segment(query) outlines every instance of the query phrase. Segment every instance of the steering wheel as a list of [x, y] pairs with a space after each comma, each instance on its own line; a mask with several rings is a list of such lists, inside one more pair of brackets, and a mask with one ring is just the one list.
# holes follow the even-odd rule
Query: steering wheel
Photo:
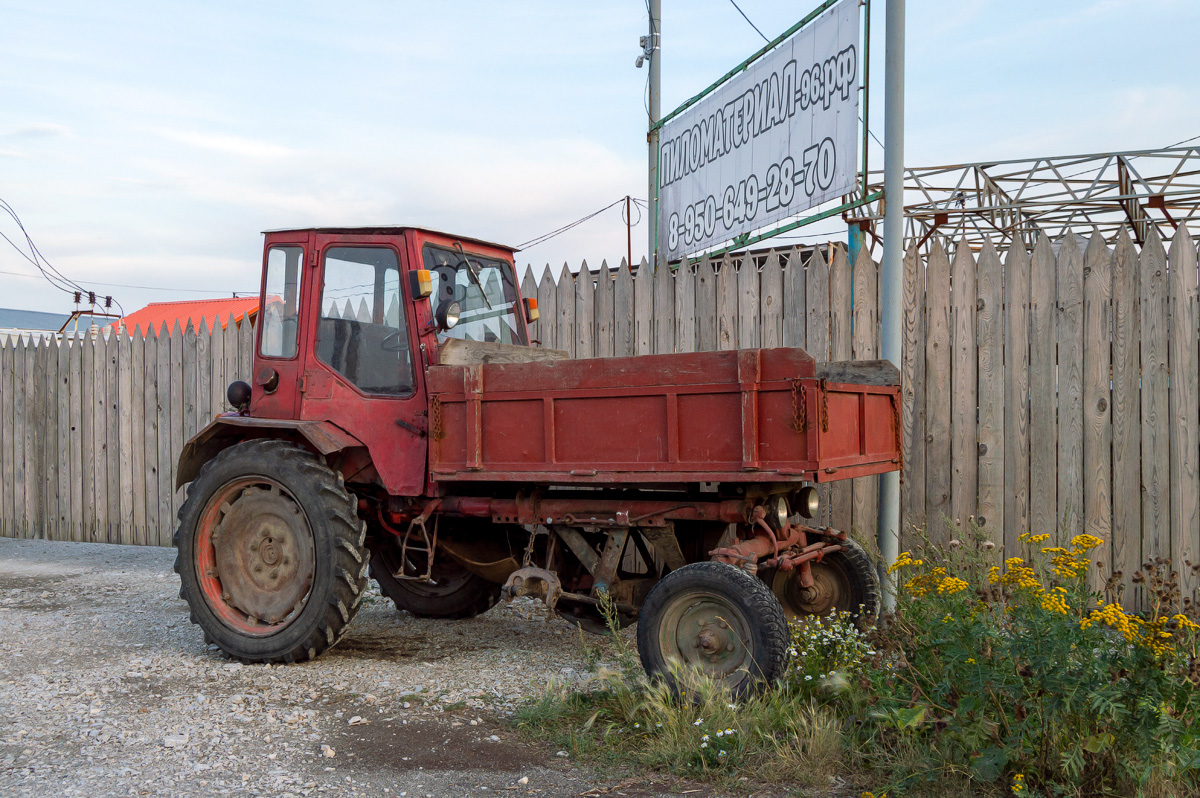
[[402, 351], [406, 348], [407, 342], [402, 330], [394, 330], [383, 337], [379, 342], [379, 346], [382, 351], [394, 353]]

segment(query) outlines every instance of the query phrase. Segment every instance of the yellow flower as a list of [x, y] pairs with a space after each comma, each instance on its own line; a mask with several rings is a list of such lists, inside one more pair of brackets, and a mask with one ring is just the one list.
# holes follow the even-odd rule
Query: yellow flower
[[896, 561], [892, 565], [888, 567], [887, 571], [890, 575], [901, 568], [910, 567], [918, 567], [924, 564], [922, 559], [913, 559], [910, 552], [903, 552], [898, 556]]
[[936, 589], [939, 594], [946, 595], [952, 595], [967, 589], [969, 585], [966, 581], [953, 577], [944, 577], [938, 584]]

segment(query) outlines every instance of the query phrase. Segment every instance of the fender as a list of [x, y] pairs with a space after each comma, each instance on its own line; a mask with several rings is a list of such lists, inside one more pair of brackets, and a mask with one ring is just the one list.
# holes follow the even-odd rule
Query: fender
[[367, 450], [363, 443], [331, 422], [315, 420], [291, 420], [251, 417], [231, 413], [219, 416], [191, 439], [183, 448], [176, 471], [176, 487], [180, 488], [197, 477], [202, 466], [223, 449], [247, 439], [270, 437], [291, 440], [305, 444], [318, 454], [328, 457], [352, 449]]

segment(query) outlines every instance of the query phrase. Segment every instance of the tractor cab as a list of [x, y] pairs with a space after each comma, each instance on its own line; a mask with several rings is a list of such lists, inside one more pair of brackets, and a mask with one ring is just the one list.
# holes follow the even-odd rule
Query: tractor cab
[[367, 476], [396, 495], [418, 495], [426, 488], [425, 470], [428, 423], [425, 368], [438, 363], [441, 350], [453, 341], [523, 349], [529, 345], [527, 322], [536, 318], [536, 302], [521, 301], [510, 247], [418, 228], [384, 227], [285, 230], [266, 232], [259, 319], [251, 391], [243, 416], [253, 419], [308, 423], [299, 430], [312, 440], [314, 423], [325, 423], [367, 445], [372, 473]]

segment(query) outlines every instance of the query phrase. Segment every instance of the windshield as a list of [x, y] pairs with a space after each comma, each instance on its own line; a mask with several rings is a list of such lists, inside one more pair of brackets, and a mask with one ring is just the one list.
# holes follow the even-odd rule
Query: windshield
[[484, 341], [523, 345], [528, 343], [518, 316], [520, 311], [511, 265], [504, 261], [465, 253], [460, 250], [426, 245], [424, 249], [424, 268], [432, 273], [433, 291], [429, 299], [432, 312], [443, 302], [453, 300], [459, 303], [461, 310], [459, 322], [451, 330], [438, 333], [439, 342], [451, 338], [474, 341]]

